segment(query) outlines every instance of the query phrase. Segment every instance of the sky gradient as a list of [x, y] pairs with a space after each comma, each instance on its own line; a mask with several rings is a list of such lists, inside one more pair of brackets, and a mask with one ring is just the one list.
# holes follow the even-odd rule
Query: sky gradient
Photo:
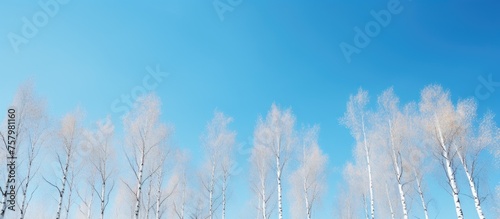
[[[373, 104], [378, 94], [392, 86], [403, 102], [418, 101], [420, 90], [429, 84], [437, 83], [450, 90], [454, 100], [470, 97], [477, 98], [480, 115], [487, 110], [500, 113], [500, 85], [494, 84], [488, 88], [484, 82], [490, 79], [500, 82], [500, 3], [492, 0], [467, 1], [398, 1], [400, 13], [391, 15], [391, 19], [358, 54], [351, 54], [349, 63], [339, 45], [344, 42], [354, 46], [356, 26], [363, 30], [366, 24], [376, 19], [369, 12], [385, 10], [396, 1], [356, 1], [348, 3], [336, 0], [314, 1], [243, 1], [224, 13], [222, 21], [211, 1], [183, 1], [179, 0], [136, 2], [88, 1], [71, 0], [64, 4], [57, 3], [58, 8], [42, 27], [30, 38], [23, 36], [24, 18], [30, 20], [44, 8], [40, 4], [48, 1], [23, 1], [4, 2], [0, 8], [0, 110], [8, 107], [18, 86], [30, 78], [35, 82], [38, 94], [46, 98], [52, 116], [59, 118], [79, 106], [85, 110], [87, 124], [110, 115], [117, 126], [118, 137], [122, 135], [121, 120], [122, 113], [112, 107], [125, 95], [134, 95], [142, 87], [159, 95], [162, 101], [162, 121], [175, 126], [174, 145], [189, 150], [194, 161], [202, 160], [203, 154], [200, 144], [200, 136], [216, 109], [234, 118], [233, 129], [237, 131], [237, 140], [242, 148], [238, 153], [238, 161], [245, 173], [248, 169], [247, 159], [257, 118], [266, 115], [273, 102], [284, 108], [290, 107], [297, 118], [297, 127], [318, 124], [321, 128], [319, 140], [320, 147], [329, 157], [329, 189], [316, 213], [319, 218], [331, 218], [341, 176], [341, 169], [351, 157], [354, 140], [338, 120], [343, 115], [349, 95], [354, 94], [360, 86], [369, 91]], [[246, 174], [234, 176], [228, 218], [234, 218], [249, 207], [251, 194]], [[430, 209], [432, 215], [442, 218], [454, 217], [453, 203], [439, 185], [430, 186], [440, 210]], [[466, 218], [476, 216], [470, 200], [464, 196], [464, 211]], [[17, 46], [11, 42], [13, 34], [26, 38], [27, 42]], [[154, 80], [147, 68], [161, 71], [158, 81]], [[491, 188], [500, 183], [500, 177], [491, 175]], [[145, 80], [154, 84], [149, 90], [143, 84]], [[285, 208], [285, 219], [291, 213]], [[493, 212], [486, 211], [490, 218]]]

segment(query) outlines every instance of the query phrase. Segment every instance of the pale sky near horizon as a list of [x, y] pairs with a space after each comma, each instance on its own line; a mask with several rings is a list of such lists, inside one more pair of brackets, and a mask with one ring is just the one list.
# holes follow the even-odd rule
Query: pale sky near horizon
[[[195, 167], [204, 158], [199, 139], [216, 108], [235, 119], [231, 127], [238, 133], [237, 140], [242, 149], [237, 152], [237, 161], [244, 171], [233, 178], [232, 192], [227, 218], [235, 218], [250, 207], [251, 193], [247, 177], [248, 165], [247, 159], [257, 118], [266, 115], [272, 103], [291, 109], [297, 118], [297, 130], [303, 126], [318, 124], [321, 128], [319, 139], [320, 148], [328, 155], [328, 190], [316, 212], [317, 219], [332, 218], [336, 195], [340, 192], [341, 171], [346, 162], [352, 160], [353, 139], [346, 128], [338, 123], [345, 111], [347, 99], [361, 87], [369, 91], [372, 103], [376, 103], [376, 96], [391, 86], [404, 103], [419, 100], [419, 91], [429, 84], [440, 84], [451, 92], [454, 101], [470, 97], [476, 98], [480, 115], [488, 110], [500, 114], [500, 3], [492, 0], [442, 2], [401, 0], [401, 1], [344, 2], [336, 0], [309, 1], [242, 1], [240, 5], [229, 6], [230, 1], [220, 0], [233, 9], [224, 13], [222, 21], [211, 1], [184, 1], [178, 0], [137, 2], [85, 1], [71, 0], [57, 6], [43, 23], [44, 6], [39, 4], [50, 1], [8, 1], [0, 5], [0, 109], [7, 109], [18, 86], [30, 78], [35, 82], [37, 93], [47, 100], [50, 114], [55, 120], [79, 106], [85, 111], [87, 124], [110, 115], [117, 127], [118, 137], [123, 135], [121, 124], [123, 95], [133, 96], [142, 89], [156, 93], [162, 101], [162, 121], [176, 127], [172, 141], [175, 146], [189, 150]], [[430, 215], [439, 218], [454, 218], [454, 204], [437, 179], [443, 170], [437, 169], [435, 174], [431, 175], [429, 188], [435, 199]], [[397, 8], [386, 25], [378, 25], [379, 29], [361, 49], [356, 43], [357, 37], [355, 26], [366, 32], [365, 26], [379, 21], [370, 13], [392, 8]], [[500, 183], [499, 167], [489, 167], [489, 190]], [[473, 202], [464, 193], [463, 197], [465, 218], [476, 217]], [[357, 48], [360, 52], [345, 56], [340, 46], [343, 42]], [[288, 204], [285, 208], [285, 218], [291, 218]], [[489, 219], [495, 216], [491, 208], [486, 210]], [[26, 26], [34, 25], [36, 32], [27, 31]], [[500, 124], [498, 115], [495, 121]]]

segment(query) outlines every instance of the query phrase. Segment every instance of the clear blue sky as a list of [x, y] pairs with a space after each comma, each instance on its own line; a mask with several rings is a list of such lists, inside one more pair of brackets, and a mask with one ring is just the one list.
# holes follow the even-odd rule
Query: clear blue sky
[[[234, 118], [233, 128], [238, 132], [238, 141], [248, 149], [251, 145], [251, 136], [259, 115], [265, 115], [273, 102], [283, 107], [291, 107], [297, 117], [299, 127], [303, 124], [317, 124], [321, 125], [320, 146], [329, 155], [329, 193], [324, 197], [320, 218], [328, 218], [332, 210], [342, 167], [351, 157], [353, 141], [347, 129], [337, 123], [344, 112], [348, 97], [360, 87], [368, 90], [373, 97], [392, 85], [403, 101], [418, 100], [420, 89], [431, 83], [438, 83], [451, 90], [454, 99], [476, 96], [476, 89], [482, 85], [480, 77], [487, 79], [490, 73], [494, 81], [500, 81], [500, 3], [493, 1], [400, 1], [400, 13], [392, 15], [391, 20], [360, 53], [351, 55], [351, 62], [347, 62], [339, 46], [343, 42], [353, 44], [356, 26], [363, 29], [367, 23], [374, 20], [369, 11], [387, 9], [388, 1], [356, 1], [348, 3], [341, 1], [243, 1], [220, 19], [211, 1], [183, 1], [179, 0], [159, 1], [86, 1], [72, 0], [62, 6], [34, 36], [15, 49], [9, 38], [9, 32], [22, 36], [23, 16], [31, 20], [42, 8], [34, 1], [4, 1], [0, 7], [0, 109], [6, 109], [18, 85], [30, 78], [34, 78], [39, 94], [47, 98], [52, 116], [59, 117], [80, 105], [87, 113], [88, 122], [110, 115], [119, 124], [121, 113], [112, 110], [112, 103], [122, 95], [131, 93], [148, 74], [146, 66], [157, 67], [169, 74], [154, 90], [163, 100], [163, 120], [175, 126], [174, 140], [176, 145], [190, 150], [194, 159], [201, 156], [199, 137], [216, 108]], [[230, 215], [243, 211], [250, 194], [245, 174], [235, 177]], [[494, 87], [489, 96], [478, 101], [480, 113], [488, 109], [499, 114], [500, 87]], [[454, 216], [452, 203], [446, 196], [440, 204], [440, 219]], [[241, 151], [238, 161], [246, 169], [246, 154]], [[465, 214], [474, 216], [475, 212], [467, 206]], [[490, 180], [498, 185], [499, 177]]]

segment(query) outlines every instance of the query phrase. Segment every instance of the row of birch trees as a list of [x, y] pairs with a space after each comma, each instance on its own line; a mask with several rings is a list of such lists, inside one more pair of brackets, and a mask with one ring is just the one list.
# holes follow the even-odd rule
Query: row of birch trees
[[[248, 174], [241, 174], [242, 166], [238, 162], [237, 132], [231, 128], [232, 118], [217, 110], [200, 135], [200, 149], [195, 162], [188, 151], [171, 143], [175, 127], [161, 121], [162, 108], [160, 99], [154, 93], [138, 98], [132, 108], [121, 120], [122, 132], [117, 132], [110, 117], [93, 122], [86, 122], [83, 110], [78, 108], [58, 120], [48, 116], [46, 101], [35, 93], [33, 83], [26, 83], [18, 89], [12, 104], [16, 111], [16, 182], [9, 182], [9, 169], [0, 172], [1, 218], [157, 218], [210, 218], [227, 218], [228, 209], [235, 208], [230, 201], [234, 192], [231, 188], [233, 176], [248, 177], [253, 195], [252, 205], [247, 216], [260, 219], [279, 218], [316, 218], [318, 205], [327, 189], [327, 168], [328, 156], [322, 151], [319, 142], [319, 125], [297, 127], [295, 117], [290, 109], [283, 109], [273, 104], [267, 114], [257, 119], [248, 156]], [[361, 89], [349, 98], [345, 114], [340, 120], [351, 132], [354, 139], [353, 160], [345, 165], [342, 172], [343, 178], [335, 197], [336, 203], [335, 218], [433, 218], [439, 216], [437, 211], [431, 211], [432, 196], [428, 191], [428, 183], [431, 178], [445, 183], [444, 189], [450, 194], [449, 203], [454, 207], [457, 218], [463, 218], [463, 198], [471, 198], [478, 218], [486, 218], [486, 201], [500, 200], [500, 185], [490, 191], [487, 180], [489, 165], [500, 165], [500, 129], [496, 126], [492, 111], [479, 116], [476, 102], [471, 98], [453, 101], [449, 92], [436, 84], [423, 88], [419, 102], [402, 103], [391, 88], [378, 95], [376, 104], [369, 104], [368, 92]], [[8, 168], [8, 132], [1, 128], [0, 141], [4, 146], [0, 151], [0, 161]], [[13, 189], [16, 195], [15, 211], [8, 210]], [[287, 205], [290, 212], [283, 212]]]
[[[57, 120], [48, 116], [46, 101], [35, 94], [33, 82], [29, 82], [19, 87], [12, 104], [16, 111], [16, 141], [17, 148], [16, 183], [7, 183], [9, 171], [1, 171], [1, 192], [2, 198], [0, 218], [147, 218], [177, 218], [181, 219], [196, 218], [227, 218], [227, 209], [231, 207], [231, 180], [239, 166], [236, 161], [237, 133], [229, 127], [234, 119], [217, 110], [200, 137], [200, 150], [205, 155], [195, 157], [204, 159], [195, 168], [191, 164], [190, 151], [172, 145], [174, 127], [161, 121], [161, 101], [156, 95], [151, 94], [138, 98], [131, 109], [121, 120], [123, 132], [117, 132], [110, 116], [94, 122], [86, 121], [84, 112], [80, 107]], [[319, 126], [307, 126], [299, 130], [295, 127], [296, 120], [290, 109], [284, 110], [273, 104], [267, 115], [258, 119], [255, 127], [249, 162], [250, 167], [248, 177], [255, 195], [254, 216], [258, 218], [314, 218], [313, 210], [326, 190], [326, 167], [328, 159], [318, 144]], [[2, 126], [0, 137], [3, 145], [0, 160], [7, 165], [7, 135]], [[16, 210], [8, 210], [9, 185], [16, 185]], [[289, 201], [291, 211], [289, 216], [283, 211], [284, 201]], [[283, 201], [284, 193], [291, 198]]]
[[[458, 219], [464, 218], [462, 198], [471, 198], [478, 218], [484, 219], [484, 200], [495, 200], [492, 195], [496, 192], [488, 190], [492, 187], [487, 185], [487, 176], [493, 168], [488, 166], [491, 162], [486, 161], [488, 156], [499, 157], [500, 129], [495, 125], [493, 112], [487, 112], [479, 118], [476, 102], [471, 98], [452, 101], [450, 92], [437, 85], [429, 85], [422, 90], [419, 102], [401, 104], [393, 89], [388, 89], [378, 96], [373, 108], [370, 108], [368, 92], [360, 89], [357, 94], [351, 96], [347, 104], [347, 109], [341, 121], [350, 131], [355, 140], [354, 161], [348, 163], [343, 170], [345, 191], [338, 196], [338, 217], [343, 218], [436, 218], [438, 212], [429, 212], [429, 205], [433, 198], [426, 188], [426, 179], [435, 178], [445, 184], [444, 189], [450, 194], [449, 205], [453, 205]], [[419, 203], [413, 207], [413, 202]]]

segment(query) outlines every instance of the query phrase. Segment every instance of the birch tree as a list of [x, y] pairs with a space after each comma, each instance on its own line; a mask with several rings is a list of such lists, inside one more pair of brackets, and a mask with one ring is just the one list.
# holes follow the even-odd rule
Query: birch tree
[[422, 113], [422, 117], [421, 121], [431, 148], [437, 161], [441, 164], [446, 174], [447, 182], [451, 190], [456, 212], [457, 218], [463, 219], [463, 213], [459, 195], [460, 191], [457, 184], [456, 175], [456, 166], [454, 161], [456, 156], [456, 152], [452, 146], [457, 143], [459, 136], [463, 135], [465, 130], [456, 115], [454, 106], [451, 101], [449, 92], [445, 91], [439, 85], [431, 85], [423, 89], [421, 93], [421, 101], [419, 104], [420, 112]]
[[293, 202], [292, 214], [294, 218], [304, 218], [311, 219], [313, 207], [319, 200], [326, 189], [326, 169], [327, 156], [320, 150], [318, 143], [318, 137], [319, 127], [315, 125], [314, 127], [306, 129], [301, 140], [302, 144], [302, 149], [298, 160], [299, 162], [299, 168], [291, 174], [292, 196], [292, 204]]
[[[48, 137], [48, 119], [45, 100], [42, 99], [35, 94], [33, 82], [28, 82], [25, 84], [21, 85], [16, 94], [13, 105], [17, 108], [17, 116], [21, 126], [19, 127], [18, 132], [23, 135], [18, 136], [18, 147], [21, 146], [19, 157], [23, 158], [23, 162], [19, 164], [22, 167], [23, 171], [19, 171], [20, 186], [21, 192], [21, 200], [19, 208], [20, 212], [20, 219], [24, 218], [30, 202], [34, 194], [38, 188], [38, 185], [33, 186], [32, 184], [39, 170], [37, 159], [41, 149], [43, 148]], [[24, 143], [23, 145], [19, 145], [19, 143]]]
[[251, 162], [251, 173], [252, 181], [251, 179], [252, 189], [258, 198], [258, 203], [256, 207], [258, 210], [258, 218], [263, 219], [269, 219], [274, 208], [271, 204], [272, 197], [274, 189], [270, 183], [271, 175], [272, 158], [270, 150], [261, 144], [256, 135], [254, 138], [254, 147], [252, 148], [250, 160]]
[[153, 158], [152, 153], [164, 148], [168, 132], [167, 126], [159, 121], [160, 117], [160, 100], [154, 93], [138, 98], [130, 112], [125, 116], [123, 121], [125, 132], [125, 144], [127, 148], [126, 156], [129, 166], [133, 172], [135, 184], [135, 190], [128, 182], [126, 185], [135, 197], [134, 212], [134, 218], [138, 219], [142, 205], [141, 199], [143, 194], [143, 187], [149, 179], [160, 167], [152, 164]]
[[[87, 180], [85, 180], [86, 185], [76, 189], [77, 195], [80, 200], [79, 210], [82, 216], [83, 216], [88, 219], [94, 218], [93, 217], [93, 204], [95, 199], [94, 197], [95, 191], [94, 193], [93, 187], [96, 182], [96, 176], [97, 174], [93, 171], [88, 171], [87, 176]], [[83, 192], [80, 191], [83, 190]]]
[[[343, 218], [363, 218], [367, 219], [370, 218], [370, 207], [367, 203], [368, 193], [369, 190], [367, 180], [367, 171], [364, 163], [356, 163], [348, 162], [343, 170], [343, 179], [346, 184], [347, 185], [341, 189], [347, 192], [340, 201], [340, 212]], [[361, 160], [364, 160], [364, 155], [360, 156]], [[344, 203], [346, 204], [345, 208], [341, 208]]]
[[226, 116], [220, 112], [215, 112], [214, 117], [207, 125], [206, 132], [202, 137], [202, 141], [205, 149], [208, 155], [208, 166], [210, 175], [207, 180], [202, 180], [203, 185], [208, 194], [209, 213], [208, 218], [213, 219], [215, 212], [217, 203], [215, 203], [217, 200], [216, 187], [219, 173], [222, 173], [222, 186], [221, 190], [222, 202], [221, 201], [222, 209], [222, 218], [225, 218], [226, 198], [226, 193], [227, 185], [232, 165], [232, 153], [235, 142], [236, 132], [229, 130], [228, 125], [232, 122], [232, 118]]
[[265, 120], [259, 118], [255, 132], [254, 137], [259, 143], [261, 145], [269, 150], [275, 162], [274, 169], [276, 172], [278, 207], [278, 218], [283, 219], [282, 189], [282, 181], [283, 171], [288, 162], [289, 157], [295, 143], [295, 136], [294, 130], [295, 118], [290, 109], [285, 110], [283, 111], [273, 104]]
[[[15, 137], [15, 144], [16, 148], [14, 156], [10, 156], [8, 144], [13, 139], [9, 139], [7, 130], [0, 132], [0, 140], [3, 145], [2, 156], [1, 160], [7, 162], [6, 157], [17, 157], [24, 160], [16, 165], [16, 169], [19, 181], [19, 185], [22, 191], [20, 210], [20, 217], [24, 218], [27, 209], [31, 198], [37, 189], [30, 186], [39, 169], [34, 166], [40, 150], [46, 140], [47, 126], [47, 119], [45, 101], [36, 95], [34, 89], [34, 85], [32, 81], [28, 81], [19, 87], [14, 97], [12, 104], [16, 111], [15, 114], [15, 129], [12, 135]], [[2, 197], [0, 209], [0, 218], [4, 218], [6, 214], [9, 185], [8, 171], [6, 171], [5, 178], [1, 178], [5, 182], [3, 186], [0, 186], [0, 193]], [[26, 168], [26, 172], [19, 172], [19, 164]], [[8, 124], [6, 119], [3, 124]], [[18, 154], [19, 151], [23, 154]]]
[[226, 218], [227, 201], [228, 197], [227, 191], [228, 193], [229, 180], [231, 176], [234, 165], [234, 146], [235, 142], [236, 132], [234, 132], [230, 135], [232, 135], [229, 140], [224, 146], [221, 157], [221, 165], [222, 183], [221, 187], [222, 197], [222, 219]]
[[365, 122], [366, 120], [366, 115], [365, 108], [368, 103], [368, 93], [360, 88], [357, 94], [353, 96], [351, 95], [347, 104], [347, 110], [344, 116], [341, 121], [344, 125], [350, 129], [352, 135], [355, 139], [356, 143], [356, 147], [363, 147], [365, 153], [365, 157], [367, 168], [367, 172], [369, 188], [370, 210], [370, 218], [375, 219], [375, 204], [373, 190], [372, 169], [370, 161], [371, 156], [370, 151], [371, 148], [368, 142], [367, 137], [367, 130]]
[[167, 176], [167, 169], [171, 168], [165, 168], [171, 166], [166, 162], [170, 157], [170, 153], [171, 153], [170, 149], [165, 149], [156, 153], [157, 158], [155, 160], [157, 161], [156, 165], [159, 167], [153, 174], [151, 182], [151, 186], [153, 189], [154, 197], [152, 209], [154, 209], [154, 218], [158, 219], [162, 218], [167, 209], [166, 203], [168, 199], [172, 196], [177, 188], [178, 184], [177, 180], [171, 181], [165, 183]]
[[69, 172], [69, 175], [67, 181], [67, 194], [66, 203], [64, 206], [65, 213], [65, 217], [66, 219], [70, 218], [70, 212], [72, 207], [74, 203], [74, 194], [75, 188], [76, 190], [78, 186], [76, 180], [76, 179], [78, 176], [81, 169], [76, 169], [78, 168], [73, 167], [74, 168], [73, 170]]
[[[71, 180], [74, 175], [74, 167], [77, 161], [76, 152], [82, 141], [82, 132], [81, 121], [82, 117], [81, 112], [77, 111], [66, 115], [61, 122], [61, 127], [57, 134], [57, 147], [55, 153], [56, 155], [57, 171], [60, 175], [58, 180], [54, 182], [47, 180], [44, 176], [44, 180], [50, 185], [56, 189], [58, 193], [58, 202], [56, 214], [56, 219], [60, 219], [62, 215], [63, 205], [67, 194], [68, 196], [67, 200], [71, 200], [70, 193], [66, 194], [66, 189], [73, 185], [69, 185]], [[69, 208], [71, 206], [65, 205]]]
[[174, 172], [172, 177], [172, 181], [176, 189], [171, 191], [174, 191], [172, 201], [172, 205], [173, 207], [171, 216], [179, 219], [186, 219], [186, 213], [187, 203], [191, 192], [188, 186], [187, 173], [188, 157], [186, 151], [176, 151], [175, 156], [176, 164], [174, 168]]
[[[406, 183], [404, 178], [406, 174], [404, 166], [407, 166], [407, 161], [403, 151], [408, 150], [409, 142], [408, 140], [412, 134], [410, 133], [413, 129], [409, 125], [409, 120], [408, 116], [401, 112], [399, 108], [399, 99], [394, 93], [392, 87], [382, 93], [378, 98], [379, 110], [377, 124], [378, 136], [388, 140], [382, 146], [386, 148], [391, 162], [391, 167], [397, 186], [404, 219], [408, 219], [408, 209], [406, 199], [405, 189], [404, 187]], [[386, 190], [389, 190], [385, 184]]]
[[99, 218], [103, 219], [110, 199], [110, 195], [113, 190], [115, 185], [115, 181], [113, 177], [115, 172], [114, 161], [115, 152], [114, 149], [114, 126], [109, 117], [107, 118], [96, 122], [96, 128], [93, 130], [89, 130], [85, 132], [85, 144], [88, 144], [91, 150], [92, 156], [89, 156], [91, 176], [92, 180], [90, 180], [91, 198], [95, 194], [99, 203]]
[[425, 173], [429, 170], [424, 164], [426, 161], [427, 155], [425, 152], [423, 147], [417, 145], [413, 145], [413, 147], [409, 147], [409, 162], [411, 170], [411, 176], [414, 180], [415, 190], [418, 194], [424, 215], [425, 219], [429, 219], [428, 205], [429, 201], [425, 194], [426, 188], [425, 190], [424, 177]]
[[469, 185], [476, 210], [479, 218], [484, 219], [485, 217], [481, 205], [482, 198], [480, 197], [478, 188], [479, 178], [477, 174], [480, 154], [485, 151], [494, 144], [498, 144], [496, 135], [498, 130], [494, 122], [494, 117], [491, 112], [487, 113], [479, 123], [477, 126], [475, 125], [477, 108], [475, 102], [471, 99], [461, 100], [457, 105], [456, 110], [458, 121], [465, 131], [463, 135], [459, 136], [457, 141], [453, 143], [457, 155], [466, 177]]

